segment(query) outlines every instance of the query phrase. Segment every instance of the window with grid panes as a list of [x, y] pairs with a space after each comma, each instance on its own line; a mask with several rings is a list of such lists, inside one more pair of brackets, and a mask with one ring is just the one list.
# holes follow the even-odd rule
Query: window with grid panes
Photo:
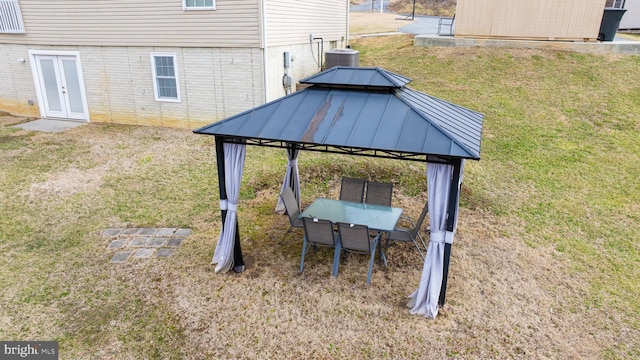
[[156, 53], [151, 55], [154, 80], [155, 84], [154, 91], [156, 101], [180, 101], [179, 86], [176, 65], [176, 58], [174, 54], [160, 54]]
[[215, 1], [213, 0], [183, 0], [183, 7], [184, 9], [193, 10], [206, 10], [215, 9]]

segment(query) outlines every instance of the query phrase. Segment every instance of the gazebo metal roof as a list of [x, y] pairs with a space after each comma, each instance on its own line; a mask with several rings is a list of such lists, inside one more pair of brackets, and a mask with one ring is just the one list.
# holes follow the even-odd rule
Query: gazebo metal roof
[[225, 142], [244, 141], [248, 144], [282, 147], [294, 142], [302, 150], [309, 150], [423, 161], [434, 158], [447, 158], [480, 159], [481, 135], [483, 118], [482, 114], [411, 89], [405, 86], [412, 79], [378, 68], [335, 67], [300, 81], [308, 87], [276, 100], [195, 130], [194, 133], [225, 137]]

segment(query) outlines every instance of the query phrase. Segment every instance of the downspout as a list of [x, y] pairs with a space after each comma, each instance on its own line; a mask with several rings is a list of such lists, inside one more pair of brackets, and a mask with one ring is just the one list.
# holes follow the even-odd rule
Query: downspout
[[261, 35], [261, 46], [263, 50], [263, 77], [264, 99], [264, 103], [268, 103], [270, 96], [269, 91], [269, 87], [268, 64], [269, 66], [268, 57], [267, 28], [267, 21], [266, 0], [261, 1], [262, 12], [261, 17], [261, 29], [260, 27]]
[[346, 38], [346, 44], [344, 44], [344, 47], [350, 45], [350, 41], [349, 37], [350, 33], [349, 31], [350, 21], [350, 1], [346, 1], [346, 27], [345, 31], [346, 35], [345, 40]]

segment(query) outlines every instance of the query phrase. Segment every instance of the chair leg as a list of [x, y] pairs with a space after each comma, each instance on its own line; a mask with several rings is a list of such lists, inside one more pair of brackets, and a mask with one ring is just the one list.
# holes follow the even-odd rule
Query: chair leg
[[423, 253], [419, 247], [419, 246], [417, 242], [415, 238], [414, 241], [414, 242], [419, 252], [423, 259], [423, 261], [426, 257], [426, 254], [427, 246], [424, 240], [418, 231], [416, 234], [417, 238], [419, 238], [422, 244], [422, 249], [424, 249], [425, 253]]
[[334, 254], [334, 258], [332, 268], [332, 277], [337, 277], [338, 275], [338, 271], [340, 259], [341, 251], [341, 243], [338, 241], [335, 248]]
[[413, 240], [413, 242], [418, 252], [422, 259], [423, 260], [425, 260], [425, 255], [423, 253], [415, 240]]
[[[385, 252], [383, 247], [382, 246], [381, 235], [382, 237], [383, 233], [379, 233], [378, 238], [376, 241], [381, 245], [379, 245], [380, 249], [380, 256], [382, 260], [385, 267], [388, 267], [388, 265]], [[388, 242], [389, 233], [385, 233], [386, 235], [387, 240]]]
[[380, 257], [381, 263], [382, 264], [386, 267], [388, 267], [386, 256], [384, 250], [384, 246], [383, 246], [381, 238], [383, 234], [386, 234], [385, 238], [386, 238], [387, 245], [386, 245], [388, 248], [388, 241], [389, 233], [378, 232], [376, 236], [375, 242], [376, 241], [377, 241], [380, 253]]
[[366, 285], [370, 285], [375, 256], [376, 248], [377, 245], [379, 240], [379, 235], [374, 241], [374, 245], [372, 249], [371, 257], [369, 262], [368, 275], [366, 283]]
[[306, 234], [305, 234], [303, 242], [302, 252], [300, 266], [300, 272], [303, 272], [304, 262], [305, 257], [307, 249], [307, 243]]
[[293, 228], [292, 224], [282, 237], [281, 241], [284, 241], [287, 237]]
[[[412, 235], [411, 237], [412, 241], [415, 247], [422, 259], [423, 261], [425, 258], [425, 256], [422, 251], [419, 245], [418, 244], [417, 240]], [[419, 233], [418, 235], [417, 233], [416, 237], [420, 237]], [[420, 239], [422, 240], [421, 237]]]

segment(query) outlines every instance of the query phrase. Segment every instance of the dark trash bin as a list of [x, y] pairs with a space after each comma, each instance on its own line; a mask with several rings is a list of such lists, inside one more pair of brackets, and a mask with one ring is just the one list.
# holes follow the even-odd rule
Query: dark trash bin
[[616, 33], [619, 27], [620, 22], [622, 17], [627, 10], [626, 9], [612, 8], [605, 8], [598, 37], [597, 39], [600, 41], [613, 41]]

